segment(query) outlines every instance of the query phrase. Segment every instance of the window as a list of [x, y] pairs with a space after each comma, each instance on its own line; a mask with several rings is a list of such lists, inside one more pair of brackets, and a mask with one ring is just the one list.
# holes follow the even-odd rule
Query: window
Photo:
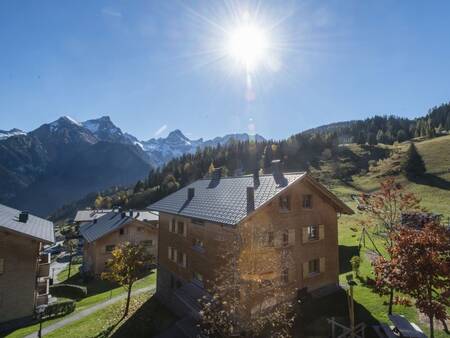
[[145, 247], [152, 247], [153, 245], [153, 240], [143, 240], [145, 241], [141, 241], [141, 245], [143, 245]]
[[303, 208], [310, 209], [312, 208], [312, 195], [303, 195]]
[[289, 234], [288, 230], [284, 230], [286, 231], [283, 231], [282, 236], [282, 242], [283, 246], [285, 246], [289, 245]]
[[4, 272], [4, 258], [0, 258], [0, 274], [1, 276]]
[[173, 233], [177, 232], [176, 231], [176, 220], [173, 218], [171, 221], [169, 228], [169, 231]]
[[144, 230], [144, 228], [142, 227], [138, 227], [137, 230], [138, 231], [140, 232]]
[[289, 211], [290, 209], [290, 198], [287, 194], [286, 196], [280, 196], [279, 199], [279, 207], [281, 211]]
[[123, 228], [122, 227], [119, 231], [120, 236], [121, 235], [125, 235], [123, 234], [125, 233]]
[[193, 242], [193, 246], [199, 248], [203, 249], [204, 248], [204, 244], [202, 240], [197, 238], [194, 238]]
[[193, 274], [193, 279], [201, 284], [203, 284], [203, 275], [199, 273], [194, 271]]
[[177, 250], [174, 248], [169, 246], [168, 249], [168, 257], [170, 261], [176, 262], [177, 256]]
[[308, 240], [318, 240], [319, 238], [319, 227], [316, 225], [311, 225], [309, 226], [308, 227]]
[[285, 284], [287, 284], [289, 281], [289, 270], [288, 268], [284, 268], [281, 273], [281, 282]]
[[185, 226], [184, 222], [178, 222], [177, 233], [181, 235], [184, 235], [185, 231]]
[[112, 252], [115, 248], [115, 245], [108, 245], [105, 247], [105, 251], [108, 253]]
[[270, 231], [266, 233], [263, 239], [263, 246], [269, 247], [273, 247], [274, 245], [274, 232], [272, 231]]
[[320, 261], [319, 259], [315, 259], [310, 261], [309, 262], [309, 274], [315, 274], [320, 273]]

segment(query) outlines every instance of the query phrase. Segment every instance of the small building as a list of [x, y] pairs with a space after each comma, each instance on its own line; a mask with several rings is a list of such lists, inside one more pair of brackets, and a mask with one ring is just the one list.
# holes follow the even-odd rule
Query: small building
[[135, 211], [131, 210], [127, 212], [118, 210], [116, 211], [111, 211], [87, 224], [81, 225], [80, 230], [80, 234], [83, 239], [83, 262], [82, 271], [85, 273], [90, 273], [96, 276], [100, 275], [105, 269], [107, 261], [111, 258], [111, 252], [121, 243], [129, 242], [144, 245], [150, 254], [157, 258], [158, 236], [158, 228], [159, 216], [157, 212], [143, 211]]
[[[157, 297], [180, 316], [198, 317], [199, 305], [196, 300], [207, 294], [223, 273], [224, 255], [219, 248], [238, 246], [238, 253], [226, 261], [233, 262], [233, 270], [227, 273], [237, 279], [232, 282], [239, 286], [237, 293], [244, 305], [239, 313], [239, 318], [250, 318], [260, 311], [268, 311], [272, 306], [295, 298], [306, 291], [319, 295], [337, 290], [339, 281], [338, 214], [353, 214], [353, 211], [322, 185], [305, 172], [282, 173], [275, 163], [274, 175], [259, 175], [257, 170], [253, 176], [221, 177], [220, 169], [209, 179], [201, 179], [149, 206], [149, 210], [159, 211], [159, 221]], [[253, 292], [251, 281], [258, 281], [258, 290]]]
[[54, 231], [52, 222], [35, 216], [0, 204], [0, 323], [16, 320], [31, 318], [37, 306], [46, 305], [50, 297], [49, 292], [50, 254], [43, 254], [43, 246], [54, 242]]
[[75, 216], [74, 221], [75, 224], [80, 225], [87, 224], [93, 222], [94, 220], [104, 216], [104, 215], [113, 211], [112, 209], [85, 209], [83, 210], [78, 210]]

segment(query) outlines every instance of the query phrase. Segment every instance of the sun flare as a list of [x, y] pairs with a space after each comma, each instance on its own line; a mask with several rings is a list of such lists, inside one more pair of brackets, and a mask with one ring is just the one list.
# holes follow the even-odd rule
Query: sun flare
[[226, 49], [229, 56], [237, 63], [245, 68], [247, 72], [252, 72], [262, 63], [267, 55], [270, 46], [269, 39], [266, 32], [259, 26], [257, 24], [246, 22], [229, 31], [227, 39]]

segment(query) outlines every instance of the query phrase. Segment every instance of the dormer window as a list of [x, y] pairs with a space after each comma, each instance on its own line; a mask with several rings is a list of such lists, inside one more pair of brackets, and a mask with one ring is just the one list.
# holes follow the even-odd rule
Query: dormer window
[[290, 196], [288, 195], [284, 195], [286, 196], [280, 196], [279, 199], [279, 205], [280, 211], [281, 211], [285, 212], [290, 211]]
[[308, 194], [307, 195], [303, 195], [303, 208], [307, 209], [311, 209], [312, 207], [312, 195]]

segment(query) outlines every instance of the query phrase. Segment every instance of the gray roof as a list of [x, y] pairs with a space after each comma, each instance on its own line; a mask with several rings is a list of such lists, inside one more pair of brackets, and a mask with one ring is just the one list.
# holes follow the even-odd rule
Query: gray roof
[[[189, 217], [202, 219], [223, 224], [234, 225], [238, 223], [247, 216], [247, 187], [253, 187], [253, 176], [240, 176], [242, 177], [221, 178], [220, 180], [208, 179], [201, 179], [179, 190], [149, 206], [148, 209], [173, 214]], [[282, 185], [277, 184], [273, 175], [260, 175], [260, 184], [255, 189], [255, 210], [270, 200], [297, 180], [305, 176], [307, 173], [302, 172], [298, 173], [289, 173], [283, 174], [287, 181]], [[194, 196], [189, 202], [187, 199], [187, 192], [188, 188], [195, 188]]]
[[54, 230], [52, 222], [33, 215], [29, 214], [28, 218], [27, 223], [19, 222], [19, 215], [21, 211], [8, 207], [4, 205], [0, 204], [0, 229], [5, 229], [15, 233], [29, 237], [45, 243], [54, 243]]
[[116, 211], [112, 211], [96, 219], [96, 221], [91, 223], [85, 224], [80, 227], [80, 233], [84, 238], [87, 242], [92, 242], [102, 237], [107, 234], [117, 230], [121, 228], [121, 227], [134, 221], [146, 222], [158, 220], [160, 216], [156, 213], [148, 211], [133, 211], [133, 216], [131, 217], [129, 212], [124, 212], [125, 216], [122, 218], [122, 212]]
[[108, 213], [112, 211], [112, 209], [88, 209], [84, 210], [78, 210], [74, 219], [75, 222], [90, 222], [103, 216]]

